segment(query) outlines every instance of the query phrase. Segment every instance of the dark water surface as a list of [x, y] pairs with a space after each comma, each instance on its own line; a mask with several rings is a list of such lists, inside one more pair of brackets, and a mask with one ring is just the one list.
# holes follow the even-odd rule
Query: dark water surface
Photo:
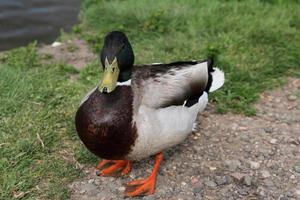
[[80, 5], [80, 0], [0, 0], [0, 50], [4, 50], [28, 44], [30, 42], [36, 40], [47, 43], [53, 42], [63, 28], [66, 31], [70, 31], [73, 25], [77, 23], [78, 16]]

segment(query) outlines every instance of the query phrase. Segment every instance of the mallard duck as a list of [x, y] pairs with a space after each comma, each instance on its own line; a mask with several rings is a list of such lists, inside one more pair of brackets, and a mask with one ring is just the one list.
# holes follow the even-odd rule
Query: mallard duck
[[133, 161], [142, 159], [156, 154], [156, 162], [152, 173], [148, 178], [134, 181], [128, 183], [125, 192], [125, 196], [136, 196], [153, 194], [155, 190], [156, 179], [160, 164], [163, 159], [162, 151], [180, 143], [191, 133], [198, 113], [204, 110], [208, 101], [208, 93], [220, 88], [224, 82], [224, 73], [220, 70], [213, 67], [213, 59], [202, 61], [183, 61], [166, 64], [154, 64], [134, 66], [134, 54], [130, 43], [124, 33], [115, 31], [106, 35], [100, 57], [103, 70], [103, 75], [99, 85], [90, 92], [82, 101], [77, 112], [75, 121], [77, 133], [88, 150], [103, 159], [96, 168], [99, 176], [125, 175], [130, 172]]

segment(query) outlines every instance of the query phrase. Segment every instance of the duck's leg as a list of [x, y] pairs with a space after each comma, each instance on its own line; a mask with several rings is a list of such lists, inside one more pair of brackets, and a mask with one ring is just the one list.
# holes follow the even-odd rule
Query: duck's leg
[[131, 161], [125, 160], [102, 160], [98, 165], [96, 168], [96, 175], [107, 176], [113, 176], [122, 175], [122, 176], [127, 174], [131, 171], [132, 165]]
[[136, 180], [128, 183], [125, 192], [125, 196], [131, 197], [138, 196], [149, 195], [154, 193], [155, 191], [156, 179], [161, 162], [163, 159], [163, 153], [159, 153], [156, 155], [154, 168], [151, 175], [147, 178], [146, 179]]

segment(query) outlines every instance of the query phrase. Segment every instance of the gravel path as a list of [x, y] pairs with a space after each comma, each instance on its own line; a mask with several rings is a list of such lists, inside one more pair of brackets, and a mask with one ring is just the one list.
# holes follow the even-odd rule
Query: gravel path
[[[199, 133], [193, 134], [182, 144], [165, 152], [165, 159], [161, 167], [157, 182], [157, 186], [155, 195], [134, 199], [200, 199], [206, 200], [219, 199], [229, 200], [238, 199], [268, 199], [291, 200], [300, 199], [300, 79], [289, 78], [287, 85], [281, 88], [263, 93], [259, 102], [255, 105], [258, 111], [257, 116], [249, 117], [229, 113], [224, 115], [216, 114], [212, 104], [199, 118], [201, 123]], [[130, 175], [122, 178], [99, 177], [95, 176], [93, 166], [85, 166], [86, 177], [69, 185], [72, 191], [71, 200], [93, 200], [124, 199], [123, 194], [125, 189], [124, 184], [133, 179], [146, 177], [150, 174], [153, 166], [153, 158], [136, 162]]]

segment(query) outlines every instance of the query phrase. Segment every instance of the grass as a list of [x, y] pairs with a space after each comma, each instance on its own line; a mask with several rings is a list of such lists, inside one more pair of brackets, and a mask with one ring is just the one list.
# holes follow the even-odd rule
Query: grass
[[261, 92], [279, 85], [283, 82], [285, 75], [295, 75], [299, 77], [300, 71], [300, 17], [299, 13], [300, 7], [299, 1], [295, 0], [259, 0], [239, 1], [229, 0], [225, 1], [217, 0], [190, 1], [178, 0], [155, 1], [139, 0], [117, 1], [85, 0], [81, 15], [82, 23], [73, 30], [80, 33], [89, 43], [97, 53], [102, 46], [103, 39], [106, 33], [113, 30], [120, 30], [126, 33], [132, 43], [136, 57], [136, 63], [169, 62], [180, 60], [201, 59], [211, 56], [215, 58], [217, 66], [225, 71], [227, 80], [224, 88], [213, 95], [213, 100], [217, 102], [218, 112], [230, 111], [252, 115], [256, 113], [251, 105], [259, 96]]
[[[227, 80], [226, 85], [212, 96], [220, 112], [232, 111], [244, 113], [250, 115], [256, 113], [251, 105], [265, 89], [273, 88], [283, 83], [287, 75], [292, 75], [300, 77], [299, 62], [300, 36], [299, 31], [300, 17], [297, 12], [300, 6], [297, 1], [270, 0], [258, 1], [188, 1], [171, 0], [150, 2], [145, 0], [135, 1], [108, 1], [84, 0], [81, 15], [81, 24], [74, 28], [75, 32], [88, 41], [94, 51], [98, 52], [102, 45], [103, 38], [108, 31], [119, 30], [126, 32], [132, 42], [136, 56], [136, 63], [167, 62], [179, 60], [202, 59], [212, 55], [215, 59], [217, 65], [225, 71]], [[64, 64], [48, 64], [42, 60], [53, 58], [38, 53], [36, 43], [32, 43], [26, 47], [16, 49], [0, 54], [0, 199], [12, 199], [14, 195], [25, 193], [23, 199], [68, 199], [70, 194], [67, 184], [82, 175], [76, 164], [76, 160], [81, 163], [95, 163], [97, 159], [86, 151], [79, 141], [74, 128], [74, 114], [80, 100], [86, 92], [98, 83], [101, 73], [98, 61], [91, 61], [85, 69], [79, 72], [72, 67]], [[77, 74], [81, 77], [77, 80], [69, 79], [72, 74]], [[70, 51], [76, 51], [76, 47], [71, 47]], [[68, 33], [63, 36], [69, 38]]]
[[90, 77], [93, 71], [93, 76], [96, 80], [97, 67], [96, 63], [92, 64], [85, 70], [81, 72], [81, 76], [78, 82], [71, 81], [70, 75], [78, 72], [69, 66], [59, 64], [55, 65], [45, 64], [41, 62], [41, 57], [37, 52], [36, 44], [34, 43], [29, 46], [17, 49], [1, 54], [0, 71], [0, 168], [0, 199], [11, 199], [13, 195], [29, 192], [25, 197], [31, 199], [67, 199], [70, 193], [65, 185], [75, 178], [80, 176], [81, 172], [74, 163], [73, 155], [77, 160], [87, 162], [89, 158], [93, 161], [94, 157], [88, 154], [79, 143], [74, 127], [74, 113], [83, 94], [88, 88], [90, 82], [95, 82]]

